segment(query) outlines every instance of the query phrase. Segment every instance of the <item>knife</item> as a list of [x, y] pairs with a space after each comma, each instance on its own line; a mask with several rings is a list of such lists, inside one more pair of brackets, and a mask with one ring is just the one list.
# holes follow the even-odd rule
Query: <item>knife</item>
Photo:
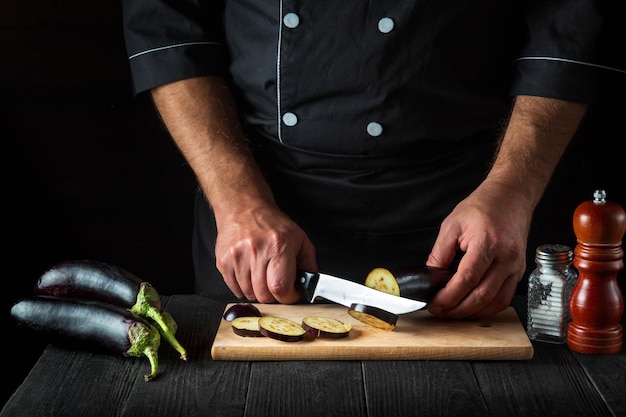
[[373, 306], [399, 315], [408, 313], [422, 309], [427, 304], [425, 301], [402, 297], [386, 293], [346, 279], [323, 273], [318, 273], [301, 270], [298, 270], [296, 281], [296, 286], [305, 291], [308, 302], [312, 303], [319, 302], [321, 298], [349, 307], [354, 303], [364, 304], [369, 306]]

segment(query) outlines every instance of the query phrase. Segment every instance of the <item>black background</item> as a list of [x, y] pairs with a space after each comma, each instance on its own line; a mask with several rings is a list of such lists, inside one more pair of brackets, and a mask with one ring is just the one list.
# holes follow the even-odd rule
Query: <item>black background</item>
[[[73, 0], [9, 0], [0, 4], [0, 133], [2, 153], [3, 258], [2, 295], [3, 361], [17, 371], [5, 372], [1, 405], [21, 382], [43, 348], [42, 343], [17, 333], [10, 322], [9, 309], [14, 302], [29, 295], [38, 276], [52, 264], [68, 259], [90, 259], [107, 261], [121, 266], [150, 282], [164, 295], [192, 292], [191, 235], [195, 183], [193, 175], [160, 123], [147, 97], [132, 98], [118, 3], [112, 1], [88, 2]], [[596, 187], [606, 189], [609, 199], [626, 207], [623, 145], [626, 139], [624, 94], [626, 75], [607, 72], [603, 87], [603, 101], [594, 107], [560, 164], [537, 210], [528, 246], [528, 272], [534, 268], [534, 248], [543, 243], [577, 244], [572, 229], [572, 214], [577, 205], [591, 198]], [[624, 34], [606, 31], [604, 53], [623, 43]], [[626, 68], [623, 52], [615, 61], [606, 64]], [[624, 279], [621, 271], [618, 278], [624, 293]], [[518, 290], [526, 291], [524, 280]]]

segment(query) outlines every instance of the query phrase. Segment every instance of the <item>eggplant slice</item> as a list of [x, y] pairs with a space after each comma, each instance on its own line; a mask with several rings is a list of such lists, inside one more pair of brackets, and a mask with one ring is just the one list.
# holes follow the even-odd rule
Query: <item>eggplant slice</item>
[[370, 326], [390, 331], [394, 329], [398, 319], [398, 315], [388, 311], [376, 307], [363, 304], [353, 303], [349, 310], [349, 314], [354, 318]]
[[309, 333], [316, 337], [335, 338], [341, 338], [346, 337], [350, 334], [351, 326], [349, 323], [345, 323], [333, 318], [313, 316], [303, 317], [302, 323], [302, 327]]

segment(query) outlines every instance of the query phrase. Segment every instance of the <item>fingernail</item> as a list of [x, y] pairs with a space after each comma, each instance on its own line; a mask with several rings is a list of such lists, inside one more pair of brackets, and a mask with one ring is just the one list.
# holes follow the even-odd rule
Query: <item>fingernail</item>
[[440, 315], [443, 311], [443, 309], [439, 307], [435, 307], [433, 308], [429, 308], [428, 311], [432, 314], [436, 316]]

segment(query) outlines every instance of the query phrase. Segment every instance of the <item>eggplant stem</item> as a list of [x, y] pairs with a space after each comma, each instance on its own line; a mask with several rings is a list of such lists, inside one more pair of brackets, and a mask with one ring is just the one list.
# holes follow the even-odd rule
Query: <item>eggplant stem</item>
[[147, 309], [144, 316], [150, 319], [154, 323], [162, 337], [180, 354], [181, 359], [186, 360], [187, 358], [186, 351], [185, 349], [176, 338], [174, 334], [175, 331], [170, 324], [170, 326], [167, 325], [162, 313], [153, 309]]
[[161, 304], [159, 295], [155, 288], [147, 282], [142, 282], [137, 296], [137, 300], [131, 311], [143, 317], [151, 319], [155, 324], [161, 335], [180, 355], [180, 359], [187, 360], [187, 354], [185, 349], [175, 337], [176, 328], [176, 324], [171, 315], [161, 308]]
[[168, 325], [170, 331], [166, 332], [161, 329], [161, 336], [166, 339], [175, 350], [180, 353], [180, 359], [187, 361], [187, 353], [185, 349], [179, 342], [176, 338], [175, 334], [177, 330], [177, 325], [175, 321], [169, 312], [163, 309], [161, 312], [162, 318]]
[[160, 313], [161, 309], [161, 304], [159, 294], [153, 286], [147, 282], [142, 282], [139, 289], [136, 300], [136, 303], [132, 306], [131, 311], [141, 316], [150, 318], [156, 322], [160, 327], [166, 331], [171, 331], [163, 319]]
[[148, 359], [150, 363], [151, 367], [151, 373], [144, 375], [144, 379], [146, 382], [154, 380], [158, 374], [158, 355], [157, 350], [150, 348], [145, 348], [144, 354]]
[[144, 356], [148, 358], [151, 366], [151, 373], [144, 376], [145, 381], [150, 381], [156, 378], [158, 373], [158, 349], [160, 345], [161, 336], [159, 331], [149, 324], [138, 321], [131, 324], [128, 330], [128, 334], [130, 343], [130, 347], [126, 354], [128, 356], [132, 356], [139, 357]]

